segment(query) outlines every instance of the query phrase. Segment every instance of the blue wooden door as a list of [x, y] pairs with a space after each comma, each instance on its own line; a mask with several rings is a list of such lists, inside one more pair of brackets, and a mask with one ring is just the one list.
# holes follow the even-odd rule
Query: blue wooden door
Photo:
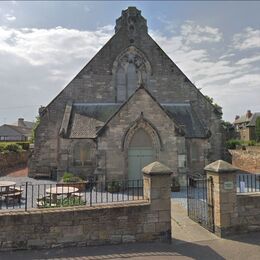
[[146, 147], [140, 147], [136, 148], [130, 148], [128, 151], [128, 179], [131, 180], [138, 180], [142, 179], [142, 168], [154, 161], [154, 151], [152, 148]]

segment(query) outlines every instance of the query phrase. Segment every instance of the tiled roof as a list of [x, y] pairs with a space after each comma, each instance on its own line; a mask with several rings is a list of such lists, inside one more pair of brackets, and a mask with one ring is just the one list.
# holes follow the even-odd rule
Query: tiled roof
[[[114, 103], [97, 103], [93, 104], [85, 103], [75, 103], [72, 107], [68, 132], [68, 138], [95, 138], [99, 129], [112, 117], [122, 104]], [[172, 104], [161, 104], [166, 113], [180, 126], [181, 126], [185, 133], [185, 136], [189, 138], [205, 138], [207, 135], [207, 133], [201, 122], [189, 103], [176, 103]]]
[[75, 113], [73, 118], [70, 132], [69, 137], [72, 138], [95, 138], [96, 136], [96, 132], [98, 128], [104, 125], [104, 123], [95, 119], [95, 118], [88, 117], [80, 114]]
[[246, 115], [242, 115], [241, 117], [234, 121], [234, 124], [247, 123], [247, 126], [255, 126], [257, 116], [258, 117], [260, 117], [260, 112], [255, 112], [257, 113], [253, 113], [251, 117], [249, 119]]
[[255, 126], [256, 124], [256, 120], [259, 116], [260, 118], [260, 112], [257, 112], [256, 114], [255, 112], [251, 118], [250, 122], [249, 122], [248, 126]]
[[162, 104], [163, 107], [168, 111], [171, 116], [182, 129], [183, 129], [185, 133], [185, 137], [192, 138], [203, 138], [207, 137], [207, 132], [199, 118], [191, 106], [190, 103], [174, 103], [170, 104]]
[[10, 128], [23, 135], [27, 135], [25, 136], [31, 135], [32, 130], [31, 128], [23, 127], [12, 125], [5, 124], [5, 126], [9, 127]]

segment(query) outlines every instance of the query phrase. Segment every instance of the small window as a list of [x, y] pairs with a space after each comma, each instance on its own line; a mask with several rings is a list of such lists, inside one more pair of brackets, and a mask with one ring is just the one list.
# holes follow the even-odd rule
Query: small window
[[178, 167], [181, 168], [186, 168], [186, 155], [184, 154], [179, 154], [178, 157]]
[[91, 164], [92, 160], [92, 150], [90, 146], [88, 145], [76, 145], [74, 149], [74, 165], [77, 166], [83, 166]]

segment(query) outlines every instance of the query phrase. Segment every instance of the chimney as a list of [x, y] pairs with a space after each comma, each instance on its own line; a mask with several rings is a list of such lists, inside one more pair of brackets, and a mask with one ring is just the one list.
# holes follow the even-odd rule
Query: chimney
[[251, 110], [248, 110], [246, 114], [246, 118], [249, 118], [247, 119], [251, 118], [252, 115]]
[[24, 118], [18, 118], [18, 126], [20, 127], [24, 127], [25, 126], [24, 122]]
[[241, 117], [238, 115], [237, 115], [235, 116], [235, 120], [237, 120]]

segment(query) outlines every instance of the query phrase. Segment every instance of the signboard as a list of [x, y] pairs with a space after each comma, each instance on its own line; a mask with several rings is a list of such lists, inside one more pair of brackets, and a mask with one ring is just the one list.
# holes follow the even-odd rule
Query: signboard
[[234, 185], [232, 181], [228, 181], [224, 182], [224, 189], [226, 190], [230, 190], [234, 188]]

